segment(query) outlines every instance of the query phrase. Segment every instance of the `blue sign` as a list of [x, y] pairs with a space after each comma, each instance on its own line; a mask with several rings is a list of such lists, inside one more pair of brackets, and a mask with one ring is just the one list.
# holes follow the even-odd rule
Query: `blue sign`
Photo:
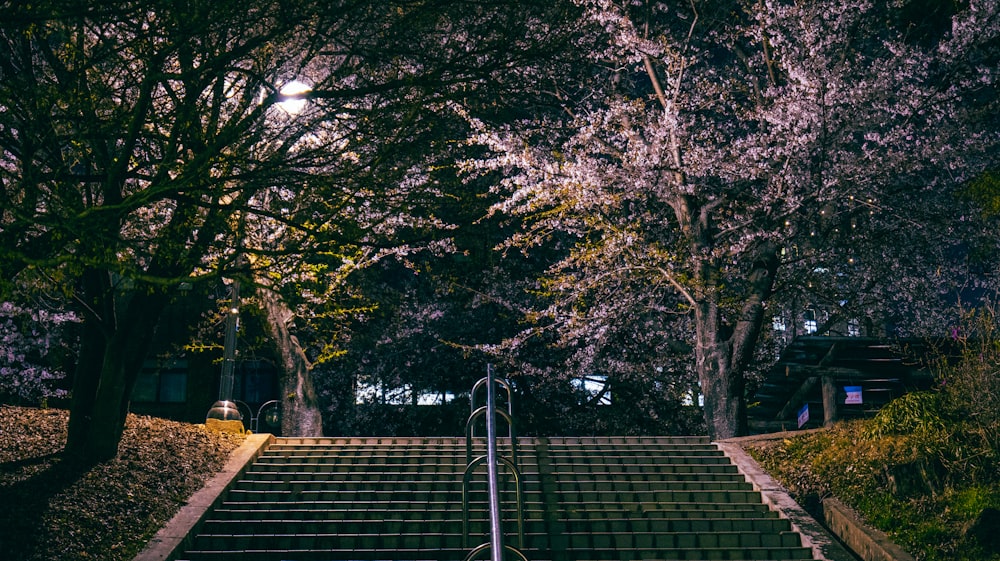
[[807, 402], [799, 412], [798, 417], [798, 428], [802, 428], [809, 420], [809, 406]]

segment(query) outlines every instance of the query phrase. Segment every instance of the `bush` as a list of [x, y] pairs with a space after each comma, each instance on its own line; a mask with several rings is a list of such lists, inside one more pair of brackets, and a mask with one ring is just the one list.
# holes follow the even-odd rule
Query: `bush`
[[871, 420], [839, 424], [828, 430], [782, 441], [750, 452], [808, 508], [827, 496], [835, 496], [857, 509], [868, 523], [883, 530], [920, 561], [1000, 561], [993, 543], [984, 544], [981, 534], [993, 535], [990, 530], [970, 531], [985, 512], [1000, 508], [1000, 451], [1000, 332], [994, 307], [987, 307], [962, 314], [962, 326], [942, 349], [932, 368], [939, 383], [935, 391], [909, 393], [891, 402]]
[[865, 437], [870, 440], [877, 439], [892, 435], [901, 435], [919, 432], [931, 432], [943, 430], [945, 426], [945, 421], [942, 417], [942, 408], [940, 396], [937, 392], [913, 392], [902, 396], [888, 403], [872, 420], [868, 425], [864, 433]]
[[[906, 435], [892, 434], [872, 439], [872, 419], [839, 423], [830, 429], [753, 445], [748, 451], [808, 510], [818, 517], [821, 498], [835, 496], [858, 511], [867, 523], [884, 531], [897, 543], [921, 561], [1000, 561], [1000, 556], [983, 551], [967, 534], [969, 528], [985, 509], [1000, 507], [1000, 487], [997, 483], [972, 485], [964, 483], [952, 473], [950, 484], [940, 474], [946, 472], [943, 463], [935, 462], [939, 451], [929, 455], [921, 432]], [[921, 473], [920, 460], [936, 466], [933, 472]]]
[[937, 364], [936, 373], [941, 385], [943, 413], [960, 425], [966, 438], [964, 444], [971, 447], [968, 454], [982, 459], [962, 468], [975, 469], [978, 475], [989, 474], [996, 477], [995, 463], [1000, 449], [1000, 333], [996, 308], [991, 305], [963, 314], [962, 328], [956, 332], [954, 339], [955, 351], [943, 357]]

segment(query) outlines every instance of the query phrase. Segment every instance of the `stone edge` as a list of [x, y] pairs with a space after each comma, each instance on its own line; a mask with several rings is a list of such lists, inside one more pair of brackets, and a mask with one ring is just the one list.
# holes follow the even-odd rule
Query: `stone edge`
[[836, 535], [865, 561], [914, 561], [914, 557], [909, 554], [889, 539], [886, 534], [863, 523], [857, 513], [837, 499], [827, 498], [822, 501], [824, 516], [827, 525]]
[[193, 495], [189, 499], [164, 527], [160, 529], [132, 561], [170, 561], [176, 558], [187, 544], [190, 534], [200, 525], [208, 511], [220, 500], [222, 496], [245, 471], [249, 466], [274, 440], [274, 436], [269, 434], [249, 434], [243, 444], [233, 452], [223, 469], [206, 482], [204, 486]]
[[734, 440], [715, 442], [722, 452], [734, 463], [755, 489], [761, 493], [764, 503], [790, 521], [792, 527], [802, 538], [804, 546], [812, 550], [814, 559], [818, 561], [856, 561], [856, 557], [831, 535], [829, 531], [792, 499], [788, 492], [760, 467], [758, 463]]

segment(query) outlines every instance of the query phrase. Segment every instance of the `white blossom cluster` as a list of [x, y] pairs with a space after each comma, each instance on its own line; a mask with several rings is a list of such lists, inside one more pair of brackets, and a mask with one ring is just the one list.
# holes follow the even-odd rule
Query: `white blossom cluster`
[[61, 369], [63, 364], [57, 357], [61, 353], [69, 352], [67, 346], [70, 341], [65, 332], [67, 325], [79, 321], [74, 314], [67, 312], [55, 312], [40, 308], [28, 309], [10, 302], [1, 302], [0, 307], [0, 393], [32, 403], [51, 397], [64, 397], [68, 392], [56, 384], [66, 375]]
[[[874, 314], [903, 313], [934, 288], [900, 284], [903, 276], [928, 285], [927, 272], [946, 251], [928, 247], [931, 232], [943, 231], [937, 224], [922, 224], [914, 211], [932, 205], [958, 206], [952, 194], [967, 180], [997, 164], [998, 130], [977, 114], [996, 108], [998, 3], [974, 0], [944, 31], [918, 29], [920, 37], [910, 36], [908, 24], [885, 25], [900, 15], [894, 3], [866, 0], [734, 2], [739, 12], [722, 16], [697, 3], [639, 3], [579, 0], [591, 34], [579, 43], [604, 45], [591, 53], [599, 72], [585, 91], [560, 96], [564, 112], [498, 128], [471, 120], [476, 133], [471, 142], [488, 148], [490, 156], [465, 164], [467, 173], [495, 177], [496, 192], [503, 196], [493, 211], [520, 217], [526, 226], [506, 242], [515, 247], [568, 244], [571, 250], [547, 272], [547, 287], [551, 295], [546, 312], [565, 340], [584, 342], [577, 360], [600, 372], [612, 362], [595, 363], [593, 357], [612, 354], [610, 345], [625, 345], [610, 332], [653, 330], [693, 344], [703, 387], [745, 372], [769, 314], [780, 314], [782, 290], [806, 294], [813, 279], [825, 283], [825, 297], [815, 284], [813, 298]], [[620, 321], [624, 310], [656, 320], [651, 324]], [[886, 266], [908, 260], [909, 266], [886, 278]], [[887, 292], [902, 290], [913, 302], [897, 297], [878, 303]], [[956, 218], [947, 211], [927, 216], [944, 223]], [[960, 241], [945, 237], [936, 242], [948, 247]], [[931, 282], [954, 281], [951, 272]], [[891, 312], [878, 304], [901, 306]], [[676, 321], [688, 312], [692, 321]]]

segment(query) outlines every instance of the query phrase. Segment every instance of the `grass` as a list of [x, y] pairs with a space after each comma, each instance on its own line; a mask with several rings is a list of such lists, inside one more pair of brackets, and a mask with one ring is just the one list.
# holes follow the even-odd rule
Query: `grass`
[[823, 498], [832, 496], [853, 507], [867, 523], [885, 532], [898, 544], [920, 561], [1000, 561], [1000, 554], [996, 550], [996, 533], [985, 545], [974, 537], [973, 525], [986, 508], [1000, 508], [1000, 484], [996, 478], [981, 477], [969, 478], [948, 471], [961, 465], [949, 452], [960, 440], [953, 437], [944, 440], [920, 432], [910, 435], [885, 435], [871, 439], [872, 421], [856, 421], [839, 424], [831, 429], [782, 439], [748, 444], [748, 452], [774, 477], [786, 487], [797, 501], [815, 514]]

